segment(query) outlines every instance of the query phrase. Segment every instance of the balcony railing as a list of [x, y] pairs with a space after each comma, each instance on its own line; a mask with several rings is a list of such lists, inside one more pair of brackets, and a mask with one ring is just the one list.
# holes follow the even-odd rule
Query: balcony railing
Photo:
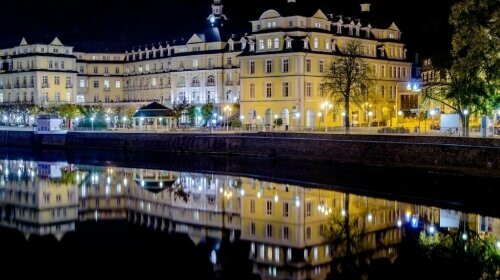
[[42, 83], [42, 88], [48, 88], [51, 86], [47, 83]]
[[19, 83], [15, 83], [14, 86], [14, 88], [20, 88], [20, 84]]
[[215, 86], [215, 82], [207, 82], [206, 85], [207, 87], [214, 86]]
[[194, 82], [190, 85], [193, 87], [200, 87], [200, 83], [198, 82]]
[[66, 83], [66, 88], [73, 88], [73, 84], [71, 83]]

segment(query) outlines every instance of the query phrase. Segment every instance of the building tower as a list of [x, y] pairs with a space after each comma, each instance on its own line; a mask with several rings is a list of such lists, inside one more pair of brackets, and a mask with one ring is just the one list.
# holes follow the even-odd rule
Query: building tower
[[223, 5], [221, 4], [221, 0], [214, 0], [214, 2], [212, 5], [212, 13], [207, 19], [212, 27], [222, 27], [224, 23], [224, 21], [227, 21], [227, 17], [223, 13]]

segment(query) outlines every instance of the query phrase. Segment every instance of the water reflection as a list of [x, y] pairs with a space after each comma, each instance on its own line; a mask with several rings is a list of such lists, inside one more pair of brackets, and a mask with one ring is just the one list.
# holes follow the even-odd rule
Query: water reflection
[[196, 245], [208, 239], [217, 240], [207, 257], [217, 272], [224, 269], [222, 259], [224, 252], [221, 242], [226, 238], [231, 243], [239, 240], [248, 243], [248, 257], [253, 266], [252, 273], [265, 278], [290, 279], [323, 279], [382, 259], [394, 264], [399, 255], [399, 246], [407, 235], [417, 231], [427, 237], [450, 232], [459, 232], [465, 241], [471, 232], [477, 233], [480, 239], [491, 240], [500, 247], [500, 219], [427, 206], [344, 193], [335, 191], [268, 182], [251, 178], [156, 170], [76, 165], [60, 162], [38, 162], [18, 160], [4, 160], [0, 166], [0, 226], [21, 231], [27, 240], [32, 235], [46, 236], [53, 235], [60, 241], [66, 233], [78, 230], [78, 222], [121, 220], [154, 230], [187, 235]]

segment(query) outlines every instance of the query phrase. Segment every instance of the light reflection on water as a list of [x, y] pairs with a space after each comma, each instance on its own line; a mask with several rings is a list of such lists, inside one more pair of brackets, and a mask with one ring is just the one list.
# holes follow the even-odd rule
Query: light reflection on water
[[[248, 256], [253, 265], [253, 274], [284, 279], [300, 279], [304, 277], [314, 279], [324, 279], [332, 272], [332, 262], [349, 254], [362, 256], [366, 260], [385, 259], [392, 263], [398, 258], [399, 245], [410, 232], [424, 232], [429, 236], [455, 229], [467, 238], [467, 229], [476, 232], [482, 237], [488, 236], [500, 242], [500, 222], [497, 218], [428, 206], [356, 195], [330, 190], [309, 188], [248, 178], [222, 175], [128, 168], [75, 165], [64, 162], [38, 162], [18, 160], [4, 160], [0, 166], [0, 227], [18, 230], [29, 240], [30, 236], [52, 236], [61, 241], [67, 233], [78, 231], [78, 224], [87, 222], [122, 221], [153, 230], [187, 235], [195, 245], [208, 239], [219, 240], [226, 238], [231, 242], [238, 240], [248, 242]], [[214, 270], [222, 270], [220, 245], [215, 245], [206, 257], [214, 266]], [[349, 225], [349, 249], [345, 245], [343, 225]]]

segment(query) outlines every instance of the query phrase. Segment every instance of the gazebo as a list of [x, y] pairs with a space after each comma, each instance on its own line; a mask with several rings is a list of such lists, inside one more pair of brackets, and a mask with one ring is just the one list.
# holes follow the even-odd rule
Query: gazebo
[[150, 128], [154, 130], [159, 129], [165, 129], [169, 130], [173, 128], [175, 123], [175, 114], [173, 110], [166, 107], [156, 102], [154, 102], [138, 110], [133, 116], [134, 123], [133, 121], [134, 128], [138, 128], [141, 130]]

